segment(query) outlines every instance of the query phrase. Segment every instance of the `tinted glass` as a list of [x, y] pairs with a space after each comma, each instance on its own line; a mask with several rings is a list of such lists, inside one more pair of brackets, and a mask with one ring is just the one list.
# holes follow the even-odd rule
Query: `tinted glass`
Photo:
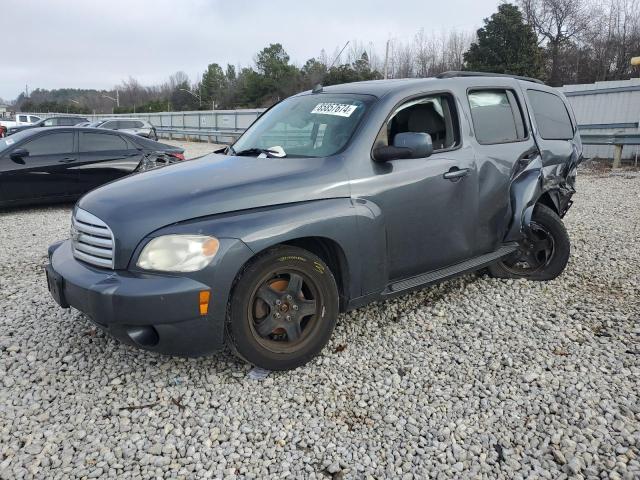
[[21, 122], [27, 122], [28, 117], [25, 115], [20, 115], [19, 117], [18, 115], [18, 120]]
[[124, 150], [128, 149], [127, 144], [122, 138], [116, 135], [82, 132], [80, 134], [80, 152], [96, 152], [103, 151]]
[[518, 141], [526, 137], [524, 129], [522, 113], [512, 93], [505, 90], [484, 90], [470, 92], [468, 96], [477, 141], [482, 144], [492, 144]]
[[36, 116], [31, 116], [31, 122], [37, 122], [41, 120], [41, 118]]
[[118, 122], [116, 121], [108, 121], [100, 125], [102, 127], [100, 128], [111, 129], [118, 129]]
[[27, 142], [20, 147], [29, 150], [30, 156], [46, 155], [65, 154], [73, 152], [73, 133], [69, 132], [61, 133], [48, 134]]
[[557, 96], [553, 94], [536, 90], [528, 90], [528, 96], [541, 137], [548, 140], [565, 140], [572, 139], [574, 135], [573, 127], [567, 110], [562, 100]]

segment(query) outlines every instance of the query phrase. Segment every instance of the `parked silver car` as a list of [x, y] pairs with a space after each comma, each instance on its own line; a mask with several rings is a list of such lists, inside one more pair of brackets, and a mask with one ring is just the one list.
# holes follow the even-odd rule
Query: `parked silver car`
[[155, 140], [158, 139], [155, 127], [147, 121], [135, 118], [115, 118], [111, 119], [106, 119], [96, 127], [99, 128], [122, 131], [132, 134], [141, 136]]

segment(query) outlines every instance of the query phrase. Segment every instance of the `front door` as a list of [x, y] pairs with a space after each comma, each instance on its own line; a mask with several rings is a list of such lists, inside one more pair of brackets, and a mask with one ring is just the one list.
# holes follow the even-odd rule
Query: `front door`
[[427, 158], [394, 160], [383, 163], [371, 162], [371, 177], [352, 180], [352, 194], [356, 197], [365, 198], [380, 207], [386, 225], [388, 270], [390, 280], [396, 280], [435, 270], [461, 262], [473, 256], [476, 230], [477, 202], [477, 175], [473, 150], [467, 146], [462, 145], [455, 103], [450, 94], [437, 94], [409, 100], [396, 109], [381, 130], [375, 143], [392, 144], [395, 135], [404, 132], [422, 132], [431, 134], [435, 152]]
[[[14, 149], [6, 153], [0, 159], [0, 182], [2, 186], [4, 199], [10, 201], [18, 201], [28, 199], [51, 198], [73, 196], [78, 194], [78, 186], [77, 175], [72, 168], [77, 160], [74, 144], [74, 132], [68, 131], [58, 131], [43, 134], [16, 145]], [[11, 152], [17, 149], [26, 149], [30, 155], [17, 159], [11, 159]]]

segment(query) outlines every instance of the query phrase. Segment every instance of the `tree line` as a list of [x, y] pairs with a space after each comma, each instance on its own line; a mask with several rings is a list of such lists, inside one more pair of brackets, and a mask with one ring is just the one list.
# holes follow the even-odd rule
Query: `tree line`
[[469, 70], [523, 75], [542, 79], [552, 86], [629, 78], [635, 74], [629, 58], [640, 53], [640, 0], [610, 0], [607, 4], [593, 0], [517, 0], [516, 4], [502, 3], [491, 17], [484, 19], [482, 27], [475, 32], [451, 31], [441, 34], [427, 34], [423, 29], [410, 37], [390, 39], [381, 54], [370, 44], [353, 41], [343, 50], [336, 49], [330, 56], [324, 50], [301, 65], [294, 64], [280, 43], [271, 44], [257, 53], [253, 65], [244, 67], [211, 63], [198, 81], [193, 81], [183, 72], [177, 72], [160, 85], [143, 87], [135, 78], [129, 78], [110, 91], [66, 89], [49, 90], [35, 89], [27, 99], [23, 94], [15, 102], [22, 111], [54, 111], [75, 113], [108, 112], [120, 113], [223, 109], [266, 107], [282, 99], [320, 83], [327, 85], [385, 78], [429, 77], [448, 70]]

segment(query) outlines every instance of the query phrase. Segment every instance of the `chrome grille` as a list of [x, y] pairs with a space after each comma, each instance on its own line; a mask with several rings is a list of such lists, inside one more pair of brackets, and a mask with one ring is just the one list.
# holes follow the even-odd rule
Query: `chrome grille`
[[114, 246], [114, 242], [112, 233], [108, 226], [101, 220], [95, 216], [81, 209], [76, 208], [72, 219], [71, 236], [74, 258], [96, 266], [108, 268], [113, 268]]

